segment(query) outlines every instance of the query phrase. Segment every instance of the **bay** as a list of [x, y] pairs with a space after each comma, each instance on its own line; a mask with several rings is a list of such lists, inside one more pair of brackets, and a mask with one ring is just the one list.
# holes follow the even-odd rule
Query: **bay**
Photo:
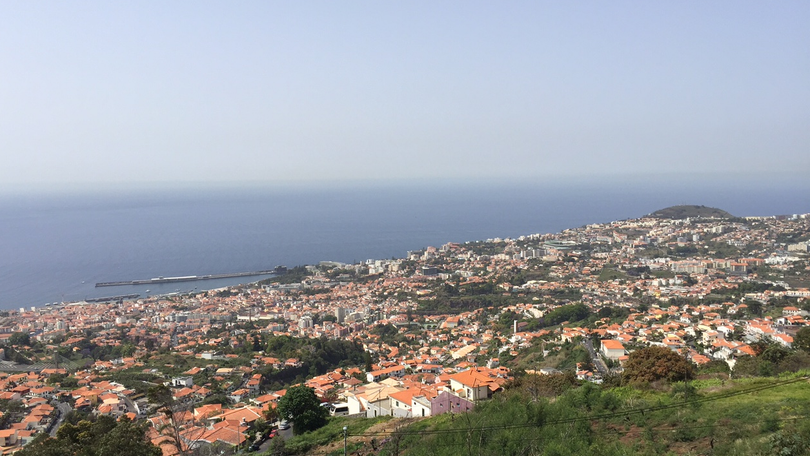
[[98, 282], [264, 270], [280, 265], [314, 264], [323, 260], [347, 262], [396, 257], [431, 245], [553, 232], [589, 224], [636, 217], [676, 204], [699, 204], [718, 207], [739, 216], [810, 213], [810, 184], [800, 179], [691, 179], [651, 177], [602, 179], [558, 179], [515, 183], [466, 181], [360, 184], [356, 185], [209, 187], [147, 189], [143, 188], [103, 191], [34, 192], [0, 196], [0, 310], [132, 293], [149, 294], [216, 288], [254, 280], [244, 278], [107, 288], [93, 287]]

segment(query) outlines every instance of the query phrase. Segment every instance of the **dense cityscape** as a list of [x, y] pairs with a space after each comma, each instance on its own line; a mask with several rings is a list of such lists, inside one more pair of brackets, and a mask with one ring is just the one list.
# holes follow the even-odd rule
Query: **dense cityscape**
[[330, 414], [361, 419], [383, 417], [410, 419], [466, 412], [500, 394], [518, 377], [568, 374], [581, 383], [612, 384], [620, 378], [632, 353], [647, 347], [663, 347], [685, 358], [694, 369], [711, 368], [741, 376], [767, 368], [758, 360], [765, 347], [777, 346], [791, 351], [810, 319], [810, 214], [738, 218], [713, 214], [676, 218], [660, 215], [567, 229], [562, 232], [441, 245], [407, 253], [404, 258], [368, 260], [354, 265], [331, 262], [296, 267], [263, 282], [217, 290], [107, 302], [77, 302], [3, 312], [0, 324], [0, 387], [3, 410], [0, 446], [4, 454], [15, 452], [37, 439], [56, 435], [62, 425], [90, 416], [145, 422], [148, 439], [166, 455], [208, 451], [267, 450], [273, 440], [290, 438], [286, 417], [279, 414], [279, 402], [292, 388], [309, 387]]

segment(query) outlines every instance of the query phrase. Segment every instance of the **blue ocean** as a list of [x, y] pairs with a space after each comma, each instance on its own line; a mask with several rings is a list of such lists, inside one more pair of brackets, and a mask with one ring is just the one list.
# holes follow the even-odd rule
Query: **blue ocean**
[[143, 295], [214, 288], [257, 280], [242, 278], [105, 288], [96, 288], [94, 283], [178, 276], [265, 270], [281, 265], [314, 264], [323, 260], [348, 262], [404, 256], [408, 250], [418, 250], [430, 245], [552, 232], [588, 224], [638, 217], [675, 204], [699, 204], [721, 208], [739, 216], [810, 213], [810, 184], [801, 180], [707, 179], [650, 178], [555, 180], [513, 183], [439, 182], [305, 186], [199, 187], [103, 191], [21, 192], [0, 196], [0, 310], [132, 293]]

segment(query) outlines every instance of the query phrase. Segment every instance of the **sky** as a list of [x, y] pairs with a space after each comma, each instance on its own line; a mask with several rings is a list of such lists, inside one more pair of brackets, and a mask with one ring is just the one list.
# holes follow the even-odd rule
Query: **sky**
[[42, 186], [181, 183], [387, 181], [418, 179], [541, 179], [549, 177], [678, 174], [770, 176], [810, 175], [810, 1], [528, 2], [429, 1], [403, 2], [158, 1], [116, 2], [87, 0], [75, 2], [0, 2], [0, 188], [37, 188]]

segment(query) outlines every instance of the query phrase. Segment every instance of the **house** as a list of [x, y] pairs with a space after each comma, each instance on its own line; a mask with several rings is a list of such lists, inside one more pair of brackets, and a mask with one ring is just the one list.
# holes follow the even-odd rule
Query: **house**
[[247, 388], [251, 394], [255, 394], [259, 392], [262, 377], [261, 374], [254, 374], [247, 383]]
[[387, 368], [373, 371], [367, 373], [367, 382], [377, 382], [390, 376], [396, 377], [400, 377], [405, 374], [405, 370], [403, 366], [393, 366]]
[[474, 407], [474, 403], [451, 393], [445, 391], [438, 394], [436, 398], [430, 400], [430, 415], [437, 415], [449, 412], [456, 413], [463, 413], [469, 411]]
[[5, 447], [15, 445], [17, 442], [16, 434], [17, 430], [15, 429], [6, 429], [4, 430], [0, 430], [0, 447]]
[[621, 342], [616, 340], [604, 339], [601, 342], [601, 346], [600, 350], [605, 357], [612, 360], [617, 360], [621, 357], [625, 355], [625, 349]]
[[232, 446], [241, 445], [247, 440], [245, 433], [249, 427], [243, 422], [231, 420], [226, 420], [214, 424], [205, 432], [194, 440], [192, 445], [188, 445], [193, 448], [198, 448], [219, 443]]
[[426, 396], [422, 395], [416, 395], [412, 397], [411, 410], [411, 416], [417, 417], [418, 416], [424, 417], [427, 416], [431, 416], [431, 402]]
[[196, 420], [200, 420], [204, 419], [220, 414], [222, 411], [222, 404], [207, 404], [196, 408], [193, 411], [193, 415]]
[[228, 395], [228, 398], [238, 403], [241, 402], [246, 399], [249, 393], [248, 389], [241, 388], [234, 391]]
[[210, 421], [224, 421], [244, 424], [250, 427], [258, 418], [263, 418], [262, 411], [260, 408], [251, 406], [245, 406], [240, 408], [224, 410], [221, 414], [211, 416], [207, 419]]
[[408, 418], [412, 416], [412, 402], [414, 394], [418, 394], [419, 390], [414, 388], [396, 392], [389, 395], [391, 404], [392, 416], [397, 417]]
[[794, 338], [789, 335], [779, 333], [781, 334], [775, 334], [771, 336], [771, 339], [787, 348], [791, 348]]
[[492, 381], [486, 374], [479, 373], [476, 367], [456, 374], [450, 375], [450, 386], [451, 390], [461, 397], [465, 398], [474, 402], [483, 399], [489, 398], [489, 386]]
[[380, 416], [387, 416], [392, 414], [390, 394], [392, 394], [403, 390], [404, 388], [375, 383], [367, 385], [360, 391], [353, 393], [346, 393], [346, 401], [349, 407], [349, 414], [353, 415], [365, 412], [366, 416], [370, 418]]
[[173, 387], [189, 387], [193, 386], [193, 379], [190, 375], [185, 377], [176, 377], [171, 380], [171, 383]]
[[783, 308], [782, 312], [783, 316], [807, 316], [808, 312], [802, 310], [796, 307], [792, 306], [787, 306]]

